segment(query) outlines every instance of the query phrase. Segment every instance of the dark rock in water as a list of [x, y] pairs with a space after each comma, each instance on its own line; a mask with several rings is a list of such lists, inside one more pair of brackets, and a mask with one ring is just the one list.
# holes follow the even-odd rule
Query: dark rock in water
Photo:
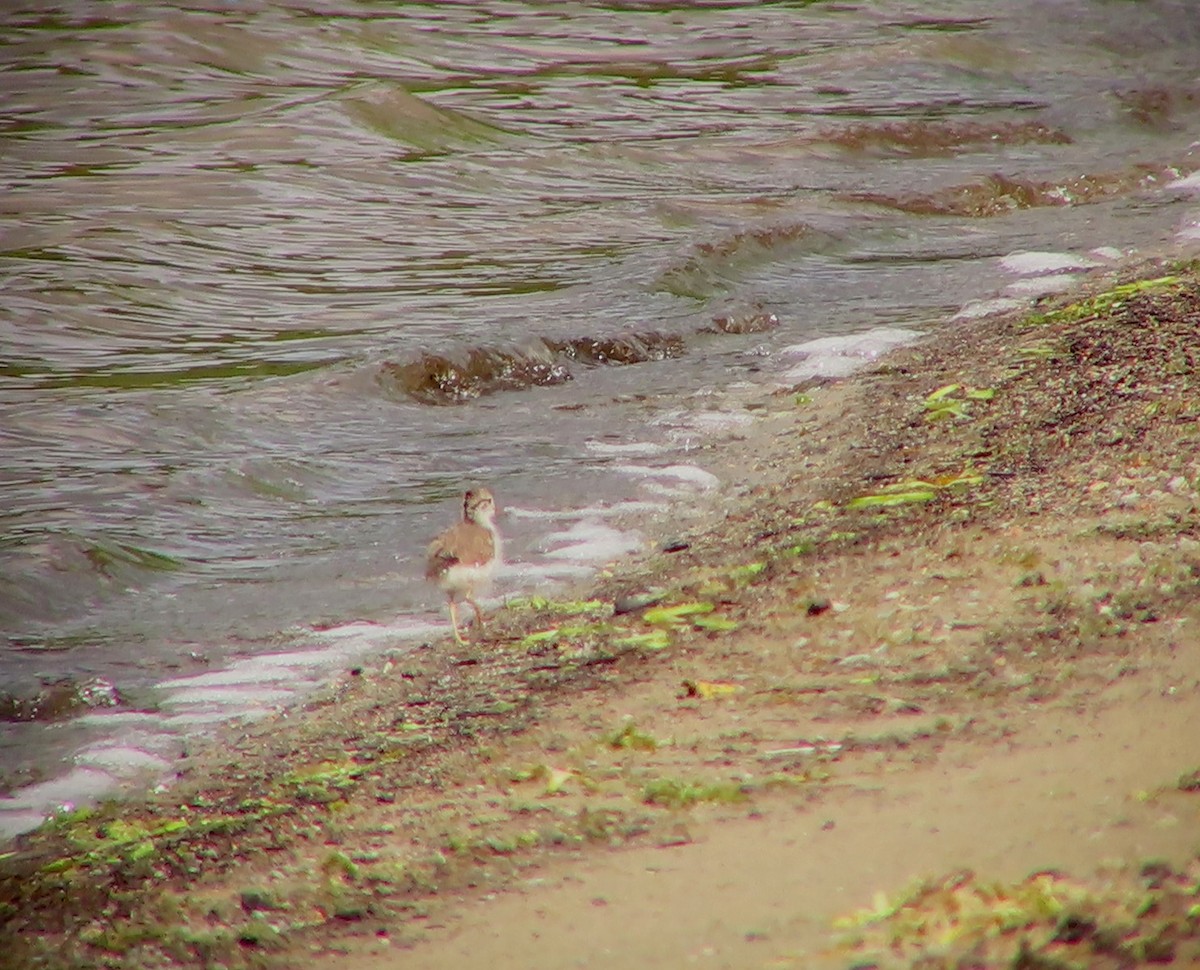
[[460, 403], [503, 390], [520, 390], [535, 386], [560, 384], [572, 379], [569, 371], [541, 341], [520, 349], [472, 348], [459, 355], [426, 354], [405, 363], [384, 363], [381, 375], [394, 382], [406, 393], [422, 403], [437, 405]]
[[394, 384], [405, 394], [424, 404], [437, 405], [457, 404], [495, 393], [564, 383], [573, 379], [568, 362], [598, 365], [628, 365], [682, 356], [686, 349], [683, 335], [649, 331], [604, 337], [581, 337], [565, 339], [533, 338], [520, 347], [472, 347], [446, 353], [425, 353], [405, 362], [387, 362], [382, 365], [380, 375], [385, 384]]
[[544, 341], [553, 352], [569, 359], [593, 364], [624, 365], [681, 357], [685, 350], [684, 338], [678, 334], [648, 331], [639, 333], [629, 333], [608, 337], [585, 337], [562, 340], [548, 339]]
[[114, 684], [103, 678], [97, 677], [79, 681], [67, 677], [44, 685], [34, 693], [24, 696], [0, 690], [0, 721], [50, 721], [64, 719], [97, 708], [118, 706], [124, 701]]
[[776, 314], [760, 310], [748, 313], [719, 315], [712, 317], [712, 322], [715, 329], [720, 332], [734, 334], [762, 333], [776, 328], [781, 324]]
[[654, 606], [663, 600], [664, 594], [660, 592], [647, 592], [626, 595], [616, 598], [613, 605], [613, 615], [619, 615], [633, 613]]

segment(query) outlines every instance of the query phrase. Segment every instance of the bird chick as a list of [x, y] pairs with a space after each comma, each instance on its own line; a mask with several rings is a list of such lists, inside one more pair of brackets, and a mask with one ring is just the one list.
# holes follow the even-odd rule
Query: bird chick
[[485, 487], [466, 491], [463, 502], [463, 519], [437, 537], [428, 548], [425, 577], [446, 593], [454, 635], [457, 642], [465, 643], [459, 625], [456, 603], [460, 597], [474, 609], [476, 625], [482, 628], [485, 619], [474, 597], [487, 589], [501, 556], [501, 539], [495, 523], [497, 509], [493, 494]]

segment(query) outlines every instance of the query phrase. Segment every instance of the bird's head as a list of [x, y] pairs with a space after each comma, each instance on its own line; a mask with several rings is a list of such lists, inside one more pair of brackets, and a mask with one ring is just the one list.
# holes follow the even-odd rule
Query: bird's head
[[495, 500], [489, 489], [482, 488], [468, 490], [464, 496], [464, 519], [489, 528], [492, 525], [497, 514], [497, 508]]

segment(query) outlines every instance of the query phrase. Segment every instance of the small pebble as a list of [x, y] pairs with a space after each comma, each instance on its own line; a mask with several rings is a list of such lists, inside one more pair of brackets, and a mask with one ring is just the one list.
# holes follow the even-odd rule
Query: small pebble
[[806, 611], [807, 615], [812, 616], [817, 616], [831, 609], [832, 605], [831, 601], [825, 598], [818, 598], [810, 601], [807, 606]]
[[631, 613], [642, 610], [661, 602], [664, 597], [662, 593], [638, 593], [619, 597], [615, 599], [613, 607], [614, 616]]

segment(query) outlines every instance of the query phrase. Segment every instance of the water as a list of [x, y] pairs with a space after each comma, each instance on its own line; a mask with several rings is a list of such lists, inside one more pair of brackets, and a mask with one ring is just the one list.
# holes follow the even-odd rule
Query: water
[[[1002, 262], [1014, 252], [1052, 252], [1101, 263], [1197, 237], [1195, 192], [1168, 184], [1200, 168], [1200, 9], [1187, 0], [1015, 2], [460, 2], [394, 3], [9, 3], [0, 21], [0, 179], [0, 489], [0, 621], [9, 638], [0, 658], [0, 832], [30, 826], [48, 806], [91, 797], [123, 776], [161, 771], [193, 737], [311, 687], [356, 657], [428, 635], [441, 621], [436, 594], [418, 582], [423, 544], [451, 519], [463, 483], [486, 480], [512, 509], [506, 589], [537, 587], [632, 545], [627, 520], [711, 483], [695, 472], [646, 473], [687, 464], [686, 445], [742, 417], [720, 414], [722, 387], [775, 379], [797, 365], [787, 346], [885, 327], [922, 329], [995, 297], [1024, 300], [1056, 284], [1050, 262]], [[780, 325], [714, 327], [713, 317], [750, 322], [774, 314]]]

